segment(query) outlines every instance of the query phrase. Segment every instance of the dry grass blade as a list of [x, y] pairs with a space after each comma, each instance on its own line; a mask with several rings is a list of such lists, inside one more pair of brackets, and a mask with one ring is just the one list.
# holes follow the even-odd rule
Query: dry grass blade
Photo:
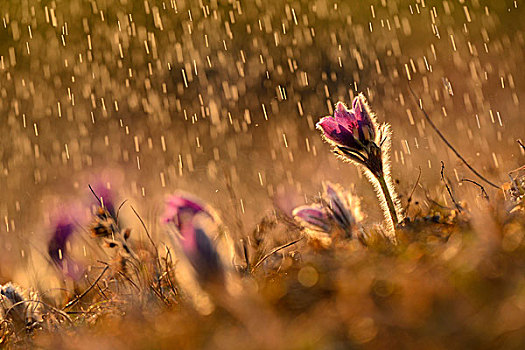
[[98, 283], [105, 273], [109, 268], [109, 265], [106, 265], [101, 273], [93, 283], [80, 295], [66, 304], [62, 309], [63, 310], [67, 309], [73, 306], [78, 302], [93, 289], [96, 284]]
[[410, 207], [412, 201], [412, 197], [419, 183], [421, 176], [422, 172], [421, 167], [417, 167], [419, 168], [419, 171], [418, 176], [414, 185], [407, 199], [407, 203], [406, 207], [404, 211], [408, 218], [408, 211]]
[[445, 166], [443, 161], [441, 161], [441, 169], [440, 173], [441, 175], [441, 179], [445, 185], [448, 193], [456, 208], [460, 213], [462, 211], [462, 207], [459, 204], [455, 199], [453, 195], [450, 187], [447, 180], [444, 176], [444, 170]]
[[67, 314], [67, 313], [62, 310], [56, 308], [40, 300], [30, 299], [28, 300], [23, 300], [16, 303], [11, 306], [6, 312], [6, 317], [11, 312], [13, 311], [16, 306], [28, 303], [35, 303], [40, 304], [60, 315], [71, 323], [73, 323], [71, 319]]
[[303, 239], [305, 238], [303, 237], [297, 239], [283, 245], [275, 248], [273, 249], [259, 260], [255, 265], [252, 270], [253, 273], [267, 258], [268, 258], [277, 252], [281, 250], [291, 246], [297, 243]]
[[144, 229], [149, 240], [153, 247], [154, 247], [157, 259], [158, 261], [158, 252], [157, 247], [151, 236], [149, 231], [143, 220], [138, 213], [134, 208], [134, 207], [130, 205], [130, 206], [132, 210], [139, 220]]
[[482, 197], [488, 200], [489, 200], [489, 197], [485, 189], [482, 185], [475, 181], [468, 179], [465, 178], [460, 180], [462, 182], [468, 182], [473, 184], [479, 187], [480, 188]]

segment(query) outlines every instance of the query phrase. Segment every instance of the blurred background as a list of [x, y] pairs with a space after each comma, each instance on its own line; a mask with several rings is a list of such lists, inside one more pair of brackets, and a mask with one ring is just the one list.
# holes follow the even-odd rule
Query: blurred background
[[[112, 189], [117, 203], [127, 199], [141, 214], [156, 239], [161, 235], [156, 228], [166, 195], [179, 188], [198, 195], [217, 209], [228, 226], [249, 229], [276, 205], [286, 212], [318, 195], [323, 180], [338, 182], [362, 196], [366, 221], [377, 222], [381, 217], [372, 188], [354, 167], [336, 160], [314, 126], [320, 117], [331, 114], [336, 101], [350, 102], [359, 91], [365, 93], [380, 122], [388, 122], [393, 126], [392, 169], [403, 201], [421, 173], [420, 185], [413, 197], [419, 201], [411, 210], [424, 209], [426, 196], [450, 206], [440, 179], [441, 160], [457, 196], [480, 189], [458, 181], [464, 178], [478, 180], [441, 141], [425, 121], [408, 89], [409, 84], [434, 122], [469, 163], [498, 185], [509, 180], [507, 172], [523, 164], [524, 152], [516, 141], [524, 138], [523, 108], [525, 72], [522, 68], [525, 57], [523, 1], [385, 1], [261, 1], [144, 0], [42, 1], [0, 1], [0, 283], [12, 279], [23, 285], [34, 285], [48, 265], [45, 255], [52, 219], [64, 212], [74, 212], [81, 233], [94, 203], [87, 184]], [[135, 238], [145, 237], [137, 219], [126, 205], [121, 214], [128, 225], [136, 227]], [[73, 245], [81, 257], [88, 235], [82, 233]]]

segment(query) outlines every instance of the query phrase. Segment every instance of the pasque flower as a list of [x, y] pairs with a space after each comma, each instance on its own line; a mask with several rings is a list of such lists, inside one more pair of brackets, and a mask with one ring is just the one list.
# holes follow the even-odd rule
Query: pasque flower
[[194, 216], [190, 214], [184, 214], [180, 222], [181, 243], [183, 250], [192, 266], [196, 270], [201, 281], [217, 281], [222, 280], [224, 272], [224, 268], [220, 257], [215, 247], [215, 245], [206, 232], [206, 228], [200, 225], [198, 216]]
[[165, 223], [172, 223], [176, 225], [180, 230], [182, 222], [182, 216], [188, 214], [192, 216], [200, 213], [211, 218], [213, 216], [210, 211], [205, 204], [200, 202], [198, 199], [194, 198], [190, 195], [181, 193], [178, 193], [174, 195], [169, 197], [166, 202], [165, 211], [162, 220]]
[[201, 282], [211, 282], [222, 281], [224, 274], [224, 267], [220, 256], [216, 248], [215, 242], [211, 239], [207, 232], [207, 228], [204, 222], [211, 219], [212, 222], [218, 224], [216, 218], [211, 209], [197, 199], [187, 194], [178, 193], [168, 198], [166, 202], [166, 210], [161, 220], [166, 224], [175, 228], [176, 241], [192, 266]]
[[389, 124], [383, 124], [379, 126], [375, 117], [367, 103], [363, 94], [359, 94], [352, 103], [352, 109], [348, 109], [342, 102], [337, 102], [334, 115], [322, 118], [317, 124], [317, 128], [321, 131], [324, 140], [333, 146], [333, 150], [342, 160], [353, 162], [365, 173], [376, 189], [381, 206], [385, 214], [392, 240], [395, 240], [395, 227], [402, 219], [401, 210], [390, 174], [389, 150], [391, 141], [391, 133]]
[[56, 219], [53, 226], [53, 232], [47, 246], [49, 256], [55, 265], [67, 276], [74, 279], [80, 278], [82, 271], [82, 267], [70, 256], [67, 248], [67, 244], [71, 236], [74, 232], [74, 225], [72, 219], [65, 215], [64, 215]]
[[48, 244], [48, 254], [55, 264], [61, 267], [63, 266], [63, 260], [65, 256], [66, 252], [66, 244], [74, 229], [74, 227], [72, 223], [64, 219], [62, 219], [56, 223], [53, 234]]
[[339, 185], [326, 182], [323, 184], [324, 192], [320, 202], [309, 205], [305, 205], [295, 208], [292, 213], [295, 219], [299, 221], [303, 226], [309, 229], [330, 234], [335, 227], [344, 232], [346, 237], [351, 237], [356, 224], [361, 218], [359, 200], [354, 196], [344, 191]]
[[378, 129], [376, 119], [368, 108], [364, 95], [359, 94], [354, 100], [350, 110], [341, 102], [337, 103], [333, 116], [328, 116], [321, 119], [317, 124], [317, 128], [323, 132], [324, 139], [334, 146], [334, 151], [340, 155], [368, 168], [374, 175], [379, 176], [383, 173], [383, 168], [381, 158], [381, 146], [384, 142], [387, 135], [383, 135], [384, 131]]

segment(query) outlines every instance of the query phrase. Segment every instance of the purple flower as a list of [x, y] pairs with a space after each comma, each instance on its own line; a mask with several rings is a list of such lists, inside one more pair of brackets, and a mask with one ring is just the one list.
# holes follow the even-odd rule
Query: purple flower
[[57, 221], [54, 226], [53, 234], [48, 243], [48, 253], [51, 259], [59, 269], [63, 271], [64, 274], [72, 278], [76, 279], [80, 277], [81, 269], [79, 265], [68, 255], [67, 247], [67, 243], [74, 230], [74, 225], [71, 220], [70, 220], [65, 217], [61, 217]]
[[215, 247], [214, 243], [210, 238], [203, 227], [200, 226], [198, 217], [183, 216], [180, 226], [180, 231], [181, 237], [179, 238], [182, 249], [191, 264], [197, 273], [200, 280], [204, 282], [219, 281], [223, 279], [224, 275], [224, 268], [220, 257]]
[[[349, 200], [350, 196], [344, 193], [340, 186], [327, 182], [324, 185], [324, 199], [327, 204], [327, 208], [331, 216], [336, 223], [341, 228], [351, 236], [352, 229], [355, 225], [357, 219], [354, 214], [354, 211], [359, 211], [359, 203], [353, 203]], [[353, 204], [356, 208], [351, 208]]]
[[337, 103], [333, 116], [328, 116], [321, 119], [317, 124], [317, 128], [322, 131], [325, 139], [334, 146], [334, 151], [348, 159], [364, 165], [374, 173], [378, 175], [382, 173], [381, 150], [381, 138], [379, 134], [375, 120], [366, 102], [366, 99], [363, 94], [359, 94], [354, 100], [350, 110], [341, 102]]
[[224, 276], [224, 267], [218, 252], [213, 241], [207, 233], [207, 228], [202, 224], [205, 218], [211, 219], [216, 224], [214, 216], [209, 208], [191, 195], [179, 193], [168, 198], [166, 202], [166, 208], [162, 220], [165, 224], [174, 226], [177, 232], [177, 242], [190, 263], [198, 275], [200, 280], [204, 282], [221, 281]]
[[167, 199], [164, 213], [161, 219], [163, 223], [174, 223], [180, 232], [184, 215], [192, 217], [195, 215], [200, 213], [210, 218], [214, 219], [211, 209], [199, 200], [193, 196], [182, 192], [178, 192]]
[[[388, 124], [383, 124], [379, 127], [375, 118], [367, 104], [366, 99], [363, 94], [359, 94], [354, 100], [350, 111], [341, 101], [337, 103], [333, 116], [324, 117], [317, 123], [317, 127], [322, 133], [324, 140], [333, 146], [333, 152], [343, 159], [354, 163], [363, 170], [369, 179], [374, 185], [387, 219], [393, 241], [395, 241], [395, 234], [394, 229], [402, 217], [401, 209], [395, 193], [390, 174], [390, 164], [388, 155], [391, 139], [390, 128]], [[343, 213], [336, 207], [332, 206], [333, 214], [339, 216], [344, 219]]]
[[293, 211], [294, 218], [310, 229], [327, 233], [331, 233], [334, 226], [339, 228], [345, 232], [347, 237], [352, 237], [352, 233], [357, 221], [361, 219], [359, 203], [358, 199], [347, 193], [338, 185], [327, 182], [323, 184], [324, 192], [320, 203], [316, 203], [311, 205], [306, 205], [298, 207]]
[[325, 232], [331, 232], [331, 224], [329, 216], [322, 205], [318, 204], [314, 204], [312, 205], [306, 205], [298, 207], [294, 209], [292, 215], [303, 224], [303, 225], [315, 230]]
[[63, 259], [66, 252], [66, 244], [71, 234], [73, 233], [74, 227], [72, 223], [63, 218], [56, 223], [53, 234], [48, 244], [48, 251], [49, 255], [53, 261], [59, 266], [63, 266]]

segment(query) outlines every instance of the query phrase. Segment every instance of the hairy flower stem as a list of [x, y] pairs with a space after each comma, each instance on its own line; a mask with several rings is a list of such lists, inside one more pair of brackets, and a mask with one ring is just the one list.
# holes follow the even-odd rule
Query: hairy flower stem
[[385, 199], [394, 228], [396, 227], [399, 222], [394, 203], [388, 186], [383, 175], [379, 176], [376, 176], [382, 191], [382, 193]]

